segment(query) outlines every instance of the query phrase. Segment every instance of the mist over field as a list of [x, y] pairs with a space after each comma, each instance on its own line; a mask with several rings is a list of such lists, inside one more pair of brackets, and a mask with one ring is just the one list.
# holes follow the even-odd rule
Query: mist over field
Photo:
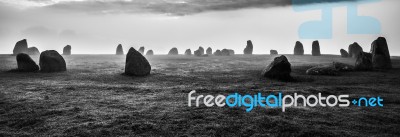
[[[177, 47], [181, 54], [188, 48], [195, 49], [200, 46], [216, 49], [230, 48], [241, 54], [246, 44], [245, 40], [252, 40], [254, 44], [254, 54], [267, 54], [271, 48], [277, 50], [282, 54], [292, 54], [295, 41], [299, 40], [303, 42], [306, 54], [311, 54], [311, 42], [315, 39], [300, 39], [298, 35], [298, 28], [301, 23], [311, 20], [319, 20], [321, 15], [320, 11], [295, 12], [289, 1], [263, 1], [259, 0], [247, 1], [210, 1], [206, 2], [194, 0], [173, 0], [163, 1], [159, 0], [143, 1], [92, 1], [52, 0], [25, 1], [0, 0], [0, 54], [11, 54], [15, 43], [24, 38], [28, 39], [29, 46], [35, 46], [41, 51], [53, 49], [61, 52], [64, 45], [72, 45], [74, 54], [114, 54], [117, 45], [121, 43], [126, 51], [129, 47], [138, 48], [143, 45], [148, 49], [153, 49], [156, 54], [167, 54], [172, 47]], [[341, 48], [347, 49], [348, 45], [356, 41], [368, 52], [371, 43], [377, 36], [383, 36], [387, 38], [392, 57], [400, 55], [399, 39], [400, 33], [399, 19], [396, 14], [400, 13], [400, 2], [396, 0], [383, 0], [375, 3], [360, 4], [358, 11], [360, 15], [371, 16], [379, 20], [382, 28], [381, 34], [373, 35], [348, 35], [346, 29], [346, 7], [338, 7], [333, 9], [333, 39], [320, 40], [322, 54], [338, 54]]]

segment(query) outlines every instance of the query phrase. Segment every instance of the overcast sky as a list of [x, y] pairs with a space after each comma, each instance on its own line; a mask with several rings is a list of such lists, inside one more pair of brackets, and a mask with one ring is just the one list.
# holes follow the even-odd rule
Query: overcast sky
[[[61, 52], [63, 47], [68, 44], [72, 46], [72, 54], [114, 54], [117, 44], [123, 44], [125, 51], [130, 47], [144, 46], [148, 49], [153, 49], [156, 54], [165, 54], [173, 47], [177, 47], [180, 53], [189, 48], [194, 50], [201, 46], [215, 49], [232, 48], [238, 53], [242, 53], [247, 40], [253, 40], [255, 54], [269, 54], [269, 49], [275, 49], [284, 54], [293, 53], [294, 44], [298, 40], [303, 42], [306, 53], [310, 54], [312, 40], [300, 39], [298, 35], [298, 27], [304, 22], [311, 20], [317, 20], [321, 18], [321, 12], [317, 10], [301, 12], [294, 11], [290, 0], [0, 0], [0, 54], [11, 54], [16, 41], [27, 38], [29, 46], [36, 46], [40, 51], [53, 49]], [[333, 39], [320, 40], [322, 54], [339, 54], [341, 48], [347, 49], [349, 44], [358, 41], [365, 51], [369, 51], [371, 42], [379, 36], [387, 37], [392, 55], [400, 56], [400, 30], [398, 14], [400, 10], [400, 0], [383, 0], [379, 2], [358, 5], [358, 11], [360, 15], [376, 17], [382, 25], [382, 33], [371, 35], [348, 35], [346, 31], [346, 7], [338, 7], [333, 10]]]

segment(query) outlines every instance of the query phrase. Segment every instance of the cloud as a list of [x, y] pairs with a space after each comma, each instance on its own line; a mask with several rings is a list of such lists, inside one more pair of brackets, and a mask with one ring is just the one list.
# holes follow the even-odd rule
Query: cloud
[[[34, 5], [45, 5], [41, 8], [69, 11], [83, 12], [99, 14], [127, 13], [152, 13], [163, 14], [176, 15], [180, 16], [193, 14], [211, 11], [215, 11], [234, 10], [248, 8], [264, 8], [280, 6], [287, 6], [292, 4], [292, 0], [21, 0], [23, 1], [27, 1], [31, 3], [36, 3]], [[305, 4], [321, 2], [329, 2], [352, 1], [358, 1], [356, 0], [305, 0], [296, 4]]]

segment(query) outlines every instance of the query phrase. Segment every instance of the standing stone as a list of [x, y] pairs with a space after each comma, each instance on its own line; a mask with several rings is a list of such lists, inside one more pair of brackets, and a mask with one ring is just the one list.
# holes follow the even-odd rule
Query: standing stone
[[285, 80], [290, 80], [293, 78], [290, 76], [291, 70], [291, 65], [287, 59], [283, 54], [282, 56], [278, 57], [275, 58], [273, 62], [266, 67], [262, 72], [262, 76], [265, 77], [276, 79]]
[[23, 72], [34, 72], [39, 70], [39, 66], [35, 63], [29, 55], [24, 53], [21, 53], [17, 54], [16, 58], [18, 67], [18, 71]]
[[230, 56], [230, 53], [228, 49], [224, 49], [221, 51], [221, 55], [224, 56]]
[[63, 51], [63, 55], [71, 55], [71, 47], [72, 46], [68, 45], [64, 47]]
[[270, 50], [270, 55], [278, 55], [278, 51], [276, 50]]
[[321, 56], [320, 48], [319, 41], [314, 41], [312, 44], [312, 56]]
[[221, 50], [216, 50], [214, 53], [215, 56], [221, 56], [222, 54]]
[[139, 50], [139, 51], [143, 56], [145, 49], [144, 47], [140, 47]]
[[200, 54], [203, 55], [204, 55], [205, 50], [204, 49], [204, 48], [200, 46], [199, 49], [198, 49]]
[[194, 50], [194, 55], [197, 56], [202, 56], [203, 54], [202, 55], [201, 50], [196, 50], [195, 52]]
[[179, 54], [178, 49], [174, 47], [175, 48], [173, 48], [169, 51], [168, 55], [178, 55]]
[[30, 47], [30, 49], [29, 47], [27, 51], [28, 55], [39, 55], [40, 54], [39, 50], [35, 47]]
[[363, 50], [361, 46], [356, 42], [353, 42], [355, 43], [349, 45], [349, 50], [348, 48], [349, 56], [349, 57], [356, 58], [357, 58], [357, 57], [361, 51], [362, 53], [363, 51]]
[[295, 45], [294, 51], [294, 55], [304, 55], [304, 51], [303, 44], [301, 42], [297, 41]]
[[374, 41], [371, 46], [372, 60], [373, 68], [380, 69], [391, 69], [392, 67], [389, 50], [388, 47], [386, 39], [384, 37], [380, 37]]
[[190, 49], [188, 49], [185, 51], [185, 55], [190, 56], [192, 55], [192, 53]]
[[116, 51], [116, 55], [124, 55], [124, 53], [123, 48], [121, 44], [120, 43], [117, 47]]
[[210, 47], [208, 47], [206, 51], [206, 54], [211, 55], [212, 55], [212, 48]]
[[358, 70], [371, 70], [373, 69], [372, 60], [372, 54], [370, 53], [360, 52], [358, 56], [357, 55], [357, 59], [355, 65], [355, 69]]
[[230, 56], [236, 55], [235, 54], [234, 50], [228, 49], [229, 55]]
[[154, 55], [154, 54], [153, 50], [148, 50], [146, 54], [147, 55]]
[[15, 46], [13, 50], [13, 55], [16, 55], [20, 53], [27, 53], [28, 47], [27, 41], [28, 40], [24, 39], [20, 41], [18, 41], [15, 45]]
[[249, 55], [251, 55], [253, 52], [253, 45], [251, 40], [248, 40], [247, 43], [246, 48], [244, 50], [244, 54]]
[[64, 59], [57, 51], [53, 50], [48, 50], [41, 53], [40, 58], [39, 64], [41, 69], [41, 72], [57, 72], [66, 71], [66, 63]]
[[341, 56], [341, 57], [345, 58], [349, 57], [349, 54], [346, 50], [342, 49], [340, 50]]
[[128, 52], [126, 56], [125, 73], [126, 75], [135, 76], [145, 76], [150, 74], [151, 68], [151, 67], [148, 61], [142, 54], [137, 51], [132, 47], [131, 47]]

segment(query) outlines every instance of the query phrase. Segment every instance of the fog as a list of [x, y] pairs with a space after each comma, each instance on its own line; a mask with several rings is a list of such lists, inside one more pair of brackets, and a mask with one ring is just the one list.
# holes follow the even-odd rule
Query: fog
[[[57, 9], [57, 7], [44, 7], [16, 8], [5, 3], [0, 3], [0, 54], [11, 54], [15, 43], [22, 39], [27, 39], [30, 47], [35, 46], [41, 51], [46, 50], [56, 50], [60, 52], [65, 45], [72, 45], [72, 54], [114, 54], [118, 44], [123, 44], [125, 52], [130, 47], [146, 46], [146, 50], [151, 49], [157, 54], [167, 54], [172, 47], [177, 47], [181, 54], [188, 48], [193, 50], [201, 46], [216, 49], [231, 48], [237, 53], [242, 53], [248, 39], [253, 41], [255, 54], [269, 54], [269, 49], [275, 49], [281, 54], [292, 54], [295, 42], [300, 40], [305, 47], [305, 53], [311, 54], [311, 44], [314, 39], [300, 39], [298, 35], [298, 28], [303, 22], [320, 19], [322, 11], [295, 12], [290, 5], [259, 7], [255, 7], [197, 12], [189, 11], [184, 13], [178, 12], [171, 14], [156, 12], [125, 12], [113, 13], [85, 12], [78, 9]], [[379, 36], [383, 36], [387, 38], [391, 55], [399, 56], [400, 32], [398, 13], [400, 13], [400, 0], [384, 0], [380, 2], [359, 5], [359, 15], [376, 17], [380, 21], [382, 29], [381, 34], [371, 35], [348, 35], [346, 28], [346, 7], [338, 7], [333, 10], [333, 26], [334, 30], [332, 39], [320, 40], [322, 54], [340, 54], [339, 50], [343, 48], [347, 50], [349, 43], [358, 42], [365, 51], [369, 51], [371, 42]]]

